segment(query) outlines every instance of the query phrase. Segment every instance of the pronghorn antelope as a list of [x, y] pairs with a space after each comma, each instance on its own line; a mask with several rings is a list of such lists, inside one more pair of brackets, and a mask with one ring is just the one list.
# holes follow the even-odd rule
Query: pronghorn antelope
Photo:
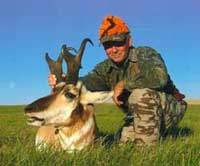
[[[46, 53], [46, 59], [51, 73], [56, 75], [57, 79], [57, 86], [53, 90], [51, 94], [45, 97], [39, 99], [30, 104], [25, 107], [25, 113], [28, 117], [28, 125], [39, 126], [35, 142], [37, 150], [38, 149], [46, 148], [46, 146], [50, 145], [59, 149], [62, 149], [70, 151], [76, 150], [80, 150], [86, 146], [93, 143], [96, 136], [97, 129], [94, 114], [94, 109], [92, 103], [100, 103], [104, 102], [110, 98], [113, 94], [113, 92], [92, 92], [88, 91], [82, 83], [78, 79], [78, 74], [81, 67], [81, 61], [84, 50], [87, 42], [92, 43], [90, 39], [84, 39], [79, 50], [75, 56], [70, 51], [72, 48], [64, 46], [63, 45], [61, 53], [56, 61], [52, 60]], [[64, 58], [67, 64], [67, 73], [65, 78], [63, 81], [62, 74], [62, 62]]]

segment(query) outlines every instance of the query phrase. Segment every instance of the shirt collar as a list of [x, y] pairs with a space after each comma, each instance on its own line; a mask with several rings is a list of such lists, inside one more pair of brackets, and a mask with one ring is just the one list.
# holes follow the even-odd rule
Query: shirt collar
[[130, 49], [128, 57], [129, 60], [133, 62], [137, 62], [138, 60], [136, 52], [136, 48], [132, 46]]
[[136, 49], [132, 46], [129, 51], [128, 56], [125, 60], [122, 66], [123, 67], [119, 67], [113, 62], [109, 59], [108, 58], [108, 63], [107, 72], [110, 72], [113, 68], [118, 69], [123, 68], [127, 66], [128, 61], [135, 62], [137, 62]]

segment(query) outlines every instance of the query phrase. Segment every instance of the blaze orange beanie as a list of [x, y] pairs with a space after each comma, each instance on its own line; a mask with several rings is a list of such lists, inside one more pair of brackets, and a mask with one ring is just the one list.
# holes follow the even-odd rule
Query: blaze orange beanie
[[128, 33], [129, 31], [128, 27], [127, 26], [124, 21], [120, 18], [116, 16], [108, 15], [109, 16], [105, 16], [99, 29], [99, 38], [100, 42], [101, 40], [104, 36], [108, 36], [117, 35], [124, 33]]

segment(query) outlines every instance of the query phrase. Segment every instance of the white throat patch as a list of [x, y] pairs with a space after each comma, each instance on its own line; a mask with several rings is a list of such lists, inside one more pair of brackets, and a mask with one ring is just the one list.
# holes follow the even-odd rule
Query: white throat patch
[[83, 149], [86, 144], [87, 146], [87, 142], [83, 142], [78, 148], [73, 145], [75, 143], [83, 136], [87, 133], [88, 133], [91, 128], [93, 128], [94, 124], [94, 122], [93, 117], [89, 118], [88, 120], [82, 128], [70, 136], [69, 137], [65, 135], [62, 131], [61, 129], [58, 134], [59, 138], [59, 140], [63, 149], [65, 150], [69, 150], [69, 152], [74, 150], [75, 149], [79, 150]]

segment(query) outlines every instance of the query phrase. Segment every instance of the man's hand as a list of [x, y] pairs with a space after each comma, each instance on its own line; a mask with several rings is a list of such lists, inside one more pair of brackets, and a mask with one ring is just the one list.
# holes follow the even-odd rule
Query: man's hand
[[[56, 86], [56, 83], [57, 79], [55, 75], [50, 73], [49, 75], [48, 73], [48, 81], [49, 85], [53, 90]], [[64, 74], [63, 72], [62, 77], [65, 78], [66, 76], [65, 72]]]
[[55, 88], [56, 84], [56, 80], [57, 80], [55, 75], [50, 73], [49, 75], [48, 73], [48, 81], [49, 85], [53, 90]]
[[123, 101], [120, 101], [118, 98], [122, 93], [124, 89], [124, 81], [121, 81], [117, 83], [114, 88], [114, 93], [113, 97], [112, 97], [114, 102], [118, 105], [122, 105], [123, 103]]

